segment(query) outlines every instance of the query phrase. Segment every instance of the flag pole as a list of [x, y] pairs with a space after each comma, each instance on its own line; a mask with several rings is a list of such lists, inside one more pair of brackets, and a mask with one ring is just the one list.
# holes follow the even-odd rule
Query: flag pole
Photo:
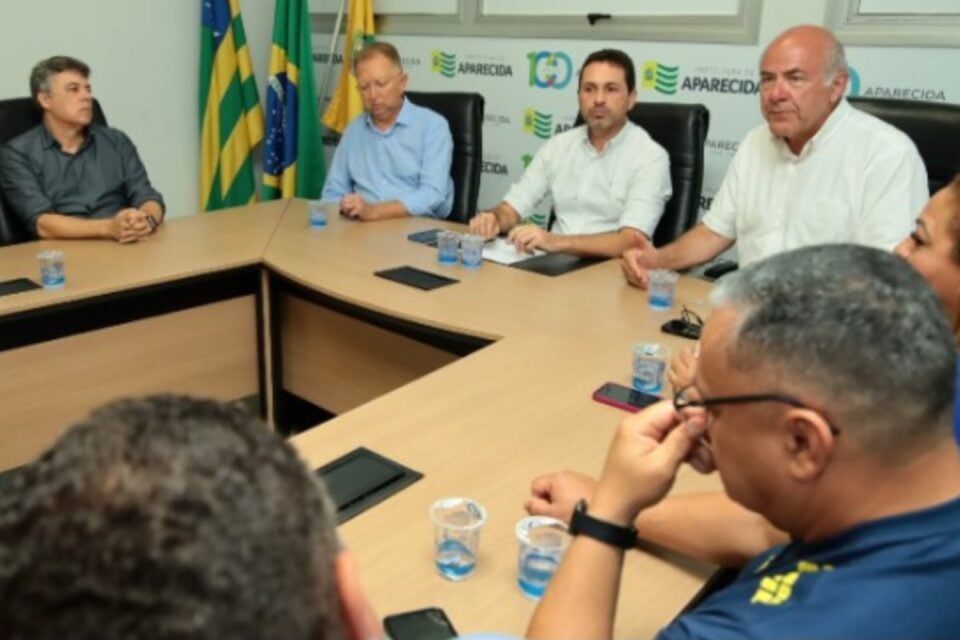
[[338, 42], [347, 0], [341, 0], [339, 11], [335, 23], [329, 55], [319, 96], [320, 104], [322, 105], [327, 96], [327, 90], [334, 60], [334, 56]]

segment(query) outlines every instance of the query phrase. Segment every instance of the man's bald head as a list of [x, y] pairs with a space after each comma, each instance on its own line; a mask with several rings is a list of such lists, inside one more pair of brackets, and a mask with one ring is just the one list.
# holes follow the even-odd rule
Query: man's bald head
[[765, 49], [761, 61], [774, 47], [793, 47], [803, 49], [811, 59], [821, 61], [823, 72], [828, 84], [833, 80], [837, 72], [841, 71], [846, 74], [848, 70], [844, 47], [830, 30], [814, 25], [800, 25], [788, 29], [777, 36]]
[[785, 141], [793, 153], [799, 154], [808, 141], [818, 132], [838, 104], [842, 101], [848, 78], [847, 67], [843, 48], [831, 32], [821, 27], [805, 25], [791, 28], [777, 36], [766, 48], [760, 61], [761, 109], [772, 133]]

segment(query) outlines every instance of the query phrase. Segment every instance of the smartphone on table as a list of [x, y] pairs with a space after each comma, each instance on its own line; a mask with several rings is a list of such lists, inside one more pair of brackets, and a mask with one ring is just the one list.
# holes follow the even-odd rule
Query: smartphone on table
[[658, 396], [646, 393], [612, 382], [607, 382], [595, 391], [592, 396], [594, 400], [631, 412], [636, 412], [662, 399]]
[[456, 638], [457, 632], [443, 610], [436, 607], [422, 609], [390, 615], [384, 618], [384, 625], [387, 635], [393, 640], [450, 640]]

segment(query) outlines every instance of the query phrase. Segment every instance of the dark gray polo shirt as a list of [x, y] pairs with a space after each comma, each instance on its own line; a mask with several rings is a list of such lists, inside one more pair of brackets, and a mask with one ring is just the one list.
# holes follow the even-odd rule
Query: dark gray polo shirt
[[32, 234], [36, 235], [36, 221], [40, 214], [49, 212], [85, 218], [107, 218], [128, 207], [138, 207], [148, 200], [155, 200], [163, 206], [162, 196], [152, 186], [134, 145], [124, 133], [119, 130], [95, 124], [89, 125], [86, 138], [77, 153], [72, 155], [63, 152], [59, 144], [42, 124], [12, 139], [0, 148], [0, 187], [13, 212]]

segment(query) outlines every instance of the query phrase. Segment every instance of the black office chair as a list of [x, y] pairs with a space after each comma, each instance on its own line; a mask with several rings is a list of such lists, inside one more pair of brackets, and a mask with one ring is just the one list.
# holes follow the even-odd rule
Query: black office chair
[[453, 180], [454, 200], [449, 220], [465, 223], [475, 214], [476, 210], [481, 176], [482, 154], [482, 130], [484, 114], [484, 97], [477, 93], [451, 92], [407, 92], [406, 96], [414, 103], [435, 111], [447, 119], [453, 139], [453, 154], [451, 170], [451, 176]]
[[12, 214], [8, 214], [3, 203], [3, 199], [0, 195], [0, 246], [4, 246], [21, 242], [26, 240], [25, 235], [18, 220], [13, 219]]
[[673, 195], [666, 205], [663, 216], [657, 227], [653, 238], [655, 246], [662, 246], [671, 242], [696, 224], [698, 217], [704, 172], [704, 147], [709, 127], [709, 109], [701, 104], [659, 103], [637, 103], [629, 114], [630, 120], [644, 128], [653, 139], [666, 149], [670, 157], [670, 166]]
[[[4, 100], [0, 100], [0, 145], [35, 126], [42, 121], [42, 113], [29, 97], [23, 97]], [[13, 214], [0, 191], [0, 246], [22, 242], [32, 239], [32, 235], [23, 225], [19, 218]], [[93, 122], [102, 125], [106, 125], [106, 119], [98, 100], [93, 101]]]
[[951, 181], [960, 169], [960, 156], [957, 152], [957, 142], [960, 138], [960, 105], [907, 100], [852, 97], [847, 99], [851, 105], [888, 123], [904, 132], [915, 144], [927, 170], [929, 187], [931, 195]]

